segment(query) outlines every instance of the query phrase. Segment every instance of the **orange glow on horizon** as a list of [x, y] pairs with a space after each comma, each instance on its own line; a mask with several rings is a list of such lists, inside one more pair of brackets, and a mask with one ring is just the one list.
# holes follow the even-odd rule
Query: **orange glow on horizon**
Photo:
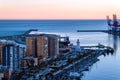
[[0, 19], [105, 19], [106, 14], [107, 15], [111, 15], [110, 16], [114, 13], [118, 15], [118, 19], [120, 16], [119, 14], [120, 10], [120, 1], [118, 0], [0, 0]]

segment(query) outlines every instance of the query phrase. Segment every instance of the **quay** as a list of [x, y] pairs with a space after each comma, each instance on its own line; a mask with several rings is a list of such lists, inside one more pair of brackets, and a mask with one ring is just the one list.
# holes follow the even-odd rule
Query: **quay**
[[[20, 80], [25, 80], [29, 79], [34, 80], [34, 79], [39, 80], [77, 80], [76, 79], [73, 79], [76, 77], [71, 76], [70, 74], [78, 72], [76, 73], [80, 74], [79, 78], [78, 76], [77, 79], [78, 80], [80, 80], [81, 76], [83, 75], [83, 71], [88, 71], [91, 66], [98, 61], [99, 61], [98, 57], [107, 53], [107, 49], [110, 54], [111, 52], [112, 47], [111, 49], [111, 47], [107, 47], [103, 45], [98, 44], [100, 45], [96, 46], [91, 46], [94, 47], [99, 47], [95, 49], [82, 49], [80, 50], [82, 51], [75, 53], [77, 52], [72, 51], [74, 52], [68, 53], [64, 53], [60, 55], [55, 58], [51, 58], [54, 60], [48, 60], [46, 61], [47, 65], [46, 63], [47, 68], [43, 68], [39, 66], [37, 66], [33, 68], [31, 68], [31, 71], [33, 72], [27, 73], [26, 74], [25, 72], [30, 70], [27, 69], [23, 72], [25, 73], [20, 73], [18, 74], [25, 74], [21, 76]], [[28, 77], [26, 75], [32, 75]], [[33, 73], [36, 72], [38, 73]], [[83, 47], [85, 48], [85, 46]], [[99, 49], [100, 48], [102, 49]], [[38, 71], [35, 71], [36, 70]]]
[[94, 53], [90, 53], [92, 54], [88, 56], [83, 58], [84, 59], [81, 59], [73, 63], [72, 63], [61, 70], [59, 70], [53, 74], [54, 76], [53, 80], [60, 80], [61, 78], [67, 80], [74, 80], [70, 77], [72, 76], [68, 76], [70, 75], [70, 72], [78, 72], [80, 75], [78, 80], [80, 80], [80, 76], [81, 78], [83, 74], [82, 72], [86, 70], [89, 70], [89, 67], [93, 65], [94, 63], [98, 61], [97, 57], [101, 54], [102, 54], [102, 52], [99, 54], [100, 53], [96, 54], [93, 52]]
[[70, 75], [69, 77], [70, 72], [78, 72], [80, 74], [79, 79], [76, 80], [80, 80], [81, 76], [82, 78], [83, 73], [81, 72], [86, 71], [90, 70], [89, 69], [89, 67], [90, 67], [95, 63], [100, 60], [98, 58], [98, 57], [107, 53], [110, 53], [111, 52], [112, 54], [111, 49], [114, 50], [110, 47], [109, 47], [102, 45], [103, 46], [102, 48], [99, 44], [98, 46], [91, 46], [91, 47], [89, 46], [84, 46], [84, 48], [88, 47], [92, 48], [93, 47], [96, 47], [100, 48], [101, 47], [101, 48], [101, 49], [87, 49], [89, 50], [93, 50], [91, 53], [84, 57], [80, 59], [80, 58], [74, 62], [65, 67], [64, 68], [57, 71], [53, 74], [54, 78], [53, 76], [53, 80], [62, 80], [60, 79], [67, 80], [73, 80], [73, 77], [72, 79]]

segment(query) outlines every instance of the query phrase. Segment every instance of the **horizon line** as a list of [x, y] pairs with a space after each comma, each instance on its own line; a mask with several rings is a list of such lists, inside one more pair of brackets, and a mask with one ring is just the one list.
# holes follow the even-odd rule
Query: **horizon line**
[[0, 19], [1, 20], [107, 20], [105, 19]]

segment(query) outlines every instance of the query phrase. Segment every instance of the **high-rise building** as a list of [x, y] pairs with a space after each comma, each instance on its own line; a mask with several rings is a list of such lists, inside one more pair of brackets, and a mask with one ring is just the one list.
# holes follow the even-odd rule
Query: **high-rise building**
[[19, 50], [20, 52], [20, 59], [26, 57], [26, 49], [27, 48], [23, 47], [18, 48], [21, 50]]
[[12, 68], [10, 69], [14, 71], [15, 70], [19, 70], [20, 68], [20, 56], [19, 45], [15, 44], [17, 43], [11, 41], [1, 40], [0, 43], [0, 65], [6, 66], [10, 68]]
[[49, 34], [47, 35], [48, 39], [48, 56], [50, 57], [55, 56], [59, 54], [59, 36], [57, 35]]
[[36, 37], [27, 37], [26, 40], [26, 56], [35, 56], [36, 53], [37, 55], [37, 42]]
[[37, 39], [37, 52], [36, 56], [38, 57], [42, 57], [45, 61], [46, 58], [48, 58], [48, 38], [45, 36], [38, 36]]
[[41, 36], [38, 36], [34, 37], [36, 36], [30, 37], [29, 36], [26, 40], [26, 56], [31, 56], [38, 57], [40, 60], [40, 58], [45, 60], [48, 56], [48, 40], [46, 36], [39, 35]]
[[59, 54], [59, 36], [58, 35], [50, 34], [40, 34], [38, 35], [31, 35], [31, 37], [27, 37], [26, 40], [26, 49], [27, 51], [26, 56], [31, 56], [31, 55], [39, 58], [40, 59], [41, 58], [45, 60], [46, 58], [54, 56], [58, 54]]

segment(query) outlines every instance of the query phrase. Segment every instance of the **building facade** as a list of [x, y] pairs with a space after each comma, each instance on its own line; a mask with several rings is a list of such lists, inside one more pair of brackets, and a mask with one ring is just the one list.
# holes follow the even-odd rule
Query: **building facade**
[[36, 56], [38, 57], [42, 57], [45, 61], [46, 58], [48, 58], [48, 38], [45, 36], [38, 36], [37, 39], [37, 52]]
[[48, 56], [51, 57], [55, 56], [59, 54], [59, 37], [56, 35], [48, 35]]
[[37, 55], [37, 49], [36, 46], [37, 48], [37, 44], [36, 41], [37, 43], [36, 37], [29, 37], [27, 38], [26, 39], [26, 56], [35, 56], [36, 53]]
[[38, 57], [40, 60], [42, 58], [44, 60], [49, 57], [52, 57], [57, 55], [58, 53], [59, 55], [59, 36], [58, 35], [50, 34], [42, 34], [38, 35], [33, 35], [29, 37], [26, 38], [26, 51], [27, 49], [26, 54], [27, 57], [33, 55], [31, 56]]
[[17, 70], [21, 69], [20, 68], [20, 56], [19, 45], [18, 45], [11, 41], [7, 41], [3, 40], [5, 41], [0, 41], [0, 65], [6, 66], [10, 68], [11, 68], [12, 71]]
[[48, 59], [48, 40], [46, 36], [40, 36], [34, 37], [35, 36], [26, 38], [26, 55], [27, 57], [30, 56], [38, 57], [40, 59], [44, 59], [44, 61], [47, 57]]

